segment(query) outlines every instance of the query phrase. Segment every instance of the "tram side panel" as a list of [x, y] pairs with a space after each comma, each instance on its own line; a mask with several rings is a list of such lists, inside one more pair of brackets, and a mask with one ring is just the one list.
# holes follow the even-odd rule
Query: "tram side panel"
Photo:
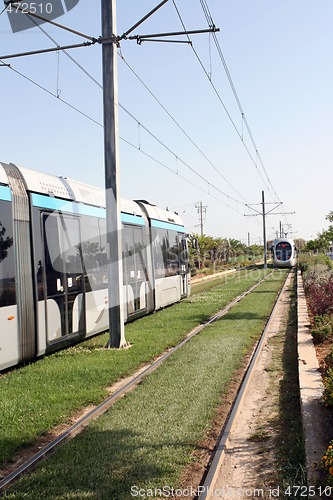
[[15, 252], [16, 241], [14, 239], [12, 205], [12, 196], [9, 186], [0, 186], [0, 285], [0, 370], [19, 363], [19, 343], [18, 320], [16, 285]]
[[[108, 271], [107, 266], [105, 208], [94, 207], [34, 194], [32, 200], [34, 211], [34, 227], [36, 284], [38, 291], [39, 354], [49, 352], [66, 345], [108, 329]], [[150, 248], [146, 248], [144, 218], [122, 213], [123, 229], [124, 303], [124, 318], [128, 321], [148, 312], [148, 304], [152, 303], [149, 297], [154, 285], [148, 283], [147, 254]]]
[[[0, 370], [65, 347], [108, 328], [108, 300], [105, 213], [104, 208], [34, 192], [29, 192], [31, 223], [31, 242], [21, 238], [14, 226], [11, 188], [1, 184], [0, 192]], [[188, 293], [188, 273], [184, 250], [184, 228], [180, 225], [161, 220], [153, 220], [133, 202], [127, 202], [129, 211], [132, 203], [133, 214], [122, 212], [123, 234], [124, 298], [124, 316], [127, 321], [180, 300]], [[33, 338], [33, 353], [27, 357], [20, 324], [20, 316], [24, 317], [23, 304], [18, 308], [18, 290], [25, 289], [21, 284], [21, 275], [25, 276], [34, 290], [29, 315], [35, 317], [36, 333], [34, 328], [29, 329], [29, 344]], [[22, 253], [22, 240], [32, 254], [30, 267], [24, 266], [25, 272], [19, 273], [21, 269], [19, 257]], [[24, 192], [27, 202], [28, 208], [28, 193]]]

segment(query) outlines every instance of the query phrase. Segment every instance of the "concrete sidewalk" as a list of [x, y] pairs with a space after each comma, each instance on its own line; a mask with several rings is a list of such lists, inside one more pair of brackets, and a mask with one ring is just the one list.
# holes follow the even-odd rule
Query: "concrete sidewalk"
[[305, 443], [306, 462], [309, 485], [314, 485], [317, 477], [318, 479], [318, 468], [320, 465], [322, 457], [328, 445], [329, 436], [322, 427], [324, 420], [323, 392], [324, 388], [320, 372], [312, 337], [309, 329], [310, 324], [304, 290], [303, 281], [299, 270], [297, 278], [298, 326], [298, 343], [299, 375], [301, 406]]

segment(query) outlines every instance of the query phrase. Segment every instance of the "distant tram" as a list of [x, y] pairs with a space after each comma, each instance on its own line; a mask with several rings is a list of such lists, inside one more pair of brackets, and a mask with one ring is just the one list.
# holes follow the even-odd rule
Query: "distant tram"
[[[103, 190], [66, 178], [58, 177], [10, 164], [0, 163], [0, 370], [19, 364], [68, 346], [108, 329], [108, 264], [107, 259], [105, 195]], [[144, 201], [122, 200], [121, 209], [123, 256], [123, 306], [125, 322], [181, 300], [190, 293], [190, 280], [187, 243], [184, 226], [180, 217], [175, 213], [161, 209]]]
[[275, 239], [272, 249], [273, 253], [273, 265], [276, 267], [294, 267], [296, 264], [296, 250], [295, 243], [293, 239], [288, 239], [285, 238], [281, 239]]

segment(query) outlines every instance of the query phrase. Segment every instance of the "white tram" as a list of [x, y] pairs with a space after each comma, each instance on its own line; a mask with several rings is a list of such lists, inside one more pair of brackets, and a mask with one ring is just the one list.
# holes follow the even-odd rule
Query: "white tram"
[[294, 267], [296, 264], [296, 248], [295, 243], [293, 239], [279, 238], [281, 239], [275, 239], [273, 245], [272, 249], [273, 253], [273, 265], [276, 267]]
[[[0, 370], [25, 362], [73, 344], [90, 336], [108, 329], [108, 302], [105, 195], [103, 190], [66, 178], [58, 177], [10, 164], [0, 163]], [[187, 244], [183, 223], [177, 214], [158, 208], [144, 201], [134, 201], [122, 200], [121, 212], [123, 251], [123, 275], [124, 313], [126, 322], [178, 301], [190, 294], [190, 280]]]

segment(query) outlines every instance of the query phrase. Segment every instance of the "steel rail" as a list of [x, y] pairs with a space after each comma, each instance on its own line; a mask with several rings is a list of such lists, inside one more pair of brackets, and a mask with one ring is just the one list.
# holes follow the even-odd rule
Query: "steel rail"
[[286, 287], [288, 279], [292, 271], [290, 271], [287, 276], [276, 299], [272, 310], [265, 327], [258, 341], [250, 359], [231, 409], [228, 416], [221, 433], [218, 439], [218, 443], [215, 449], [203, 482], [198, 489], [199, 493], [198, 500], [207, 500], [211, 498], [212, 491], [216, 482], [219, 470], [222, 464], [227, 443], [232, 429], [236, 419], [244, 396], [258, 358], [261, 352], [266, 336], [268, 330], [270, 326], [276, 310], [277, 306]]
[[0, 482], [0, 493], [6, 489], [23, 475], [35, 468], [38, 464], [54, 451], [56, 447], [80, 432], [88, 423], [103, 413], [110, 407], [121, 397], [126, 393], [134, 388], [143, 378], [151, 373], [155, 370], [167, 359], [175, 352], [186, 344], [190, 340], [207, 326], [224, 316], [229, 310], [272, 275], [272, 271], [257, 283], [231, 301], [228, 305], [203, 324], [191, 331], [185, 339], [165, 353], [139, 373], [132, 378], [122, 387], [89, 412], [56, 438], [6, 476]]

